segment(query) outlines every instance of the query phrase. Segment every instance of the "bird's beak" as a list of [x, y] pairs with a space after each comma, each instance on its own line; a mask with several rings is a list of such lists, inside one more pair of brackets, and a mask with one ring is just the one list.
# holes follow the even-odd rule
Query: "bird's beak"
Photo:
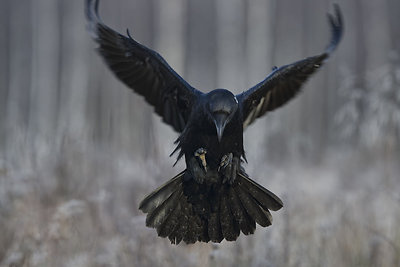
[[226, 125], [227, 121], [228, 115], [224, 113], [216, 113], [218, 114], [214, 114], [214, 121], [216, 128], [218, 140], [220, 142], [223, 135], [224, 129]]

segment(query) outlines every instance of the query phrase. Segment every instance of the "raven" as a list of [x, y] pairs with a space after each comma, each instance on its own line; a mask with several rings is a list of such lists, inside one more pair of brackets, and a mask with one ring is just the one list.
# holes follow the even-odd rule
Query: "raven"
[[168, 237], [171, 243], [179, 244], [182, 240], [186, 243], [207, 242], [235, 241], [241, 232], [245, 235], [254, 234], [256, 223], [264, 227], [271, 225], [272, 221], [270, 210], [276, 211], [283, 207], [282, 201], [274, 194], [249, 178], [241, 164], [246, 159], [243, 144], [243, 131], [259, 117], [282, 106], [295, 97], [306, 80], [324, 63], [340, 42], [343, 31], [342, 15], [337, 4], [333, 14], [327, 14], [331, 30], [331, 40], [323, 53], [274, 69], [267, 78], [248, 90], [236, 95], [225, 89], [217, 89], [205, 94], [191, 86], [175, 72], [159, 54], [134, 40], [128, 30], [125, 36], [111, 29], [102, 22], [98, 15], [99, 0], [86, 0], [86, 13], [89, 31], [99, 46], [98, 51], [112, 72], [133, 91], [144, 97], [146, 101], [154, 107], [156, 113], [161, 116], [163, 121], [171, 126], [180, 134], [176, 142], [177, 146], [171, 155], [179, 151], [177, 161], [184, 156], [186, 163], [186, 169], [147, 196], [140, 204], [139, 209], [147, 213], [146, 225], [156, 229], [159, 236]]

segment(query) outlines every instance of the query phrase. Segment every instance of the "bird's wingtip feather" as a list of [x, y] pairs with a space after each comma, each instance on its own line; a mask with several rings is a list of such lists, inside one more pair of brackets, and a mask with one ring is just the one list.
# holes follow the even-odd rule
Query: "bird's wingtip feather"
[[334, 51], [340, 42], [342, 38], [343, 32], [344, 31], [343, 18], [340, 7], [337, 3], [333, 3], [334, 11], [332, 15], [332, 13], [328, 13], [327, 15], [329, 24], [331, 28], [331, 40], [329, 44], [325, 50], [325, 53], [329, 55], [330, 54]]

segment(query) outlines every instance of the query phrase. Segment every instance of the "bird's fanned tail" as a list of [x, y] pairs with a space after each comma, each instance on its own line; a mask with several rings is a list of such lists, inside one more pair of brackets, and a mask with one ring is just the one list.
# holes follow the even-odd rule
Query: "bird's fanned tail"
[[221, 183], [200, 184], [193, 180], [187, 171], [182, 172], [153, 192], [142, 201], [139, 208], [147, 214], [146, 223], [148, 227], [155, 228], [160, 237], [169, 238], [171, 243], [178, 244], [182, 241], [188, 244], [198, 242], [221, 242], [224, 238], [228, 241], [233, 241], [237, 239], [241, 232], [245, 235], [253, 234], [257, 223], [264, 227], [271, 225], [272, 217], [269, 210], [278, 210], [283, 206], [282, 201], [274, 194], [252, 180], [241, 169], [235, 182], [231, 185], [227, 183]]

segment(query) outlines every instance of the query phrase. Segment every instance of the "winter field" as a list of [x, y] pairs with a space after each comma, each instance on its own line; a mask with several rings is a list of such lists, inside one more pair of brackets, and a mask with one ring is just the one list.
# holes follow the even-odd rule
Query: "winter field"
[[175, 173], [165, 161], [148, 161], [117, 158], [111, 161], [106, 157], [93, 156], [103, 153], [84, 153], [79, 146], [73, 148], [64, 144], [62, 155], [44, 156], [37, 163], [38, 156], [34, 156], [24, 170], [2, 168], [1, 189], [1, 226], [2, 232], [0, 247], [2, 266], [399, 266], [400, 230], [398, 223], [400, 216], [400, 205], [399, 166], [394, 163], [376, 162], [368, 165], [358, 159], [357, 155], [341, 152], [341, 157], [331, 157], [317, 166], [310, 166], [302, 162], [272, 166], [251, 158], [248, 170], [261, 183], [282, 197], [285, 206], [283, 210], [273, 213], [274, 221], [270, 228], [258, 228], [253, 236], [240, 236], [237, 242], [223, 242], [219, 244], [170, 245], [169, 240], [157, 238], [155, 230], [145, 227], [145, 217], [137, 208], [142, 197]]
[[[211, 266], [400, 266], [400, 36], [399, 0], [360, 1], [338, 1], [344, 14], [345, 32], [343, 41], [326, 65], [306, 84], [302, 93], [286, 106], [268, 115], [246, 131], [244, 137], [248, 163], [244, 165], [249, 176], [279, 196], [284, 202], [284, 208], [273, 214], [273, 225], [267, 228], [258, 227], [253, 236], [239, 236], [237, 241], [218, 244], [171, 245], [168, 240], [157, 237], [156, 231], [145, 227], [145, 215], [138, 210], [139, 202], [150, 192], [183, 169], [183, 161], [173, 168], [175, 157], [169, 158], [177, 134], [161, 123], [150, 107], [116, 80], [95, 52], [95, 46], [85, 28], [83, 1], [41, 0], [4, 0], [0, 5], [0, 266]], [[128, 26], [132, 36], [142, 43], [158, 51], [193, 86], [204, 91], [221, 87], [240, 92], [262, 80], [275, 65], [279, 66], [322, 52], [330, 35], [325, 13], [332, 10], [332, 1], [246, 0], [126, 0], [110, 1], [102, 0], [100, 12], [104, 22], [123, 34]]]

